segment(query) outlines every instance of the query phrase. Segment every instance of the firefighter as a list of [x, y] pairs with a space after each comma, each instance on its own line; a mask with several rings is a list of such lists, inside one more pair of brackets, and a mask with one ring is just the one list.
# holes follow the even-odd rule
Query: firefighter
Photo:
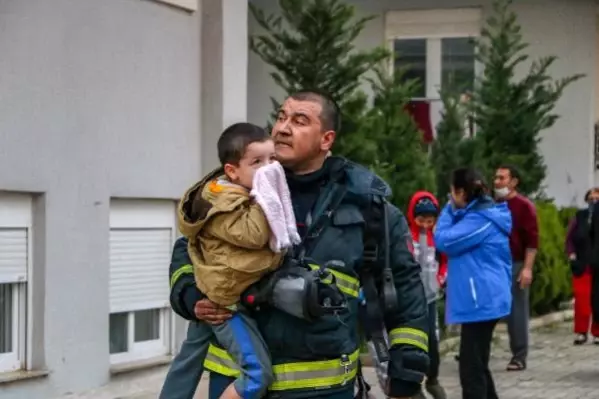
[[[271, 385], [269, 398], [313, 398], [354, 399], [354, 382], [359, 375], [358, 294], [361, 285], [376, 280], [382, 302], [367, 296], [370, 307], [381, 314], [389, 341], [389, 363], [387, 395], [392, 398], [409, 398], [419, 391], [429, 365], [427, 303], [420, 275], [420, 268], [410, 252], [411, 237], [405, 219], [399, 210], [384, 200], [391, 194], [388, 185], [367, 169], [342, 158], [329, 154], [340, 125], [339, 107], [327, 95], [314, 91], [301, 91], [287, 98], [281, 107], [272, 130], [277, 160], [285, 167], [295, 215], [302, 242], [291, 254], [297, 260], [323, 265], [335, 276], [334, 282], [347, 298], [349, 311], [325, 316], [310, 322], [270, 306], [262, 306], [252, 314], [271, 353], [275, 382]], [[210, 345], [207, 354], [192, 350], [194, 337], [194, 321], [216, 323], [230, 317], [230, 313], [206, 300], [196, 287], [185, 241], [180, 239], [175, 245], [171, 267], [171, 305], [178, 314], [191, 321], [187, 338], [169, 373], [180, 384], [196, 384], [201, 367], [193, 361], [205, 357], [204, 367], [210, 371], [209, 399], [219, 398], [224, 389], [240, 374], [229, 355], [215, 343]], [[386, 237], [387, 246], [372, 251], [367, 245], [369, 238], [380, 232]], [[163, 398], [180, 398], [174, 388], [168, 392], [163, 391]], [[381, 221], [376, 228], [372, 228], [374, 219]]]

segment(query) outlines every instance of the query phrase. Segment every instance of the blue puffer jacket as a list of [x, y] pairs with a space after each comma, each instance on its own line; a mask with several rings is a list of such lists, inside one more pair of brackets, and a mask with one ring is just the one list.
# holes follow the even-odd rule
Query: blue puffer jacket
[[511, 214], [505, 203], [496, 204], [489, 196], [470, 203], [465, 209], [454, 209], [449, 203], [443, 210], [436, 225], [435, 242], [438, 250], [445, 253], [448, 258], [448, 264], [446, 317], [449, 324], [458, 324], [499, 319], [509, 314], [511, 310], [511, 281], [512, 262], [509, 244], [509, 236], [512, 226]]

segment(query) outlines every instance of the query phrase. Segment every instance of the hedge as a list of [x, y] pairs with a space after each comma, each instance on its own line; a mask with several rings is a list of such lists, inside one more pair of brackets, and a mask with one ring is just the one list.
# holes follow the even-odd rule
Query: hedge
[[571, 298], [572, 293], [571, 286], [571, 274], [565, 251], [565, 240], [567, 224], [575, 212], [572, 208], [566, 208], [559, 210], [553, 203], [544, 201], [537, 201], [536, 206], [539, 225], [539, 249], [534, 266], [533, 283], [531, 289], [531, 311], [533, 315], [542, 315], [559, 309], [561, 303]]

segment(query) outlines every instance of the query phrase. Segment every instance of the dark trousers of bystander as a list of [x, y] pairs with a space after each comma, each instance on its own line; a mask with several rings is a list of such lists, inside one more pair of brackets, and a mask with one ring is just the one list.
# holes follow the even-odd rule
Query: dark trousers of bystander
[[462, 399], [498, 399], [493, 378], [489, 368], [490, 355], [493, 332], [498, 320], [486, 321], [462, 324], [459, 354], [459, 373], [462, 390]]

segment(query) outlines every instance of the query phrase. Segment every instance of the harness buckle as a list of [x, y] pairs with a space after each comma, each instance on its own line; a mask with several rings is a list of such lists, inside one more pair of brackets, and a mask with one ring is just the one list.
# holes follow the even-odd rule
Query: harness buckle
[[349, 374], [351, 371], [351, 366], [353, 362], [351, 360], [348, 355], [344, 354], [342, 354], [340, 359], [340, 363], [344, 370], [344, 374]]
[[353, 362], [352, 362], [350, 358], [347, 354], [343, 354], [340, 358], [340, 364], [342, 368], [343, 366], [343, 374], [344, 376], [341, 385], [343, 386], [348, 383], [349, 380], [348, 375], [351, 371], [351, 366]]
[[369, 246], [365, 246], [363, 249], [363, 254], [362, 256], [363, 262], [371, 263], [375, 263], [378, 261], [379, 257], [379, 250], [377, 245], [370, 246], [369, 244]]

